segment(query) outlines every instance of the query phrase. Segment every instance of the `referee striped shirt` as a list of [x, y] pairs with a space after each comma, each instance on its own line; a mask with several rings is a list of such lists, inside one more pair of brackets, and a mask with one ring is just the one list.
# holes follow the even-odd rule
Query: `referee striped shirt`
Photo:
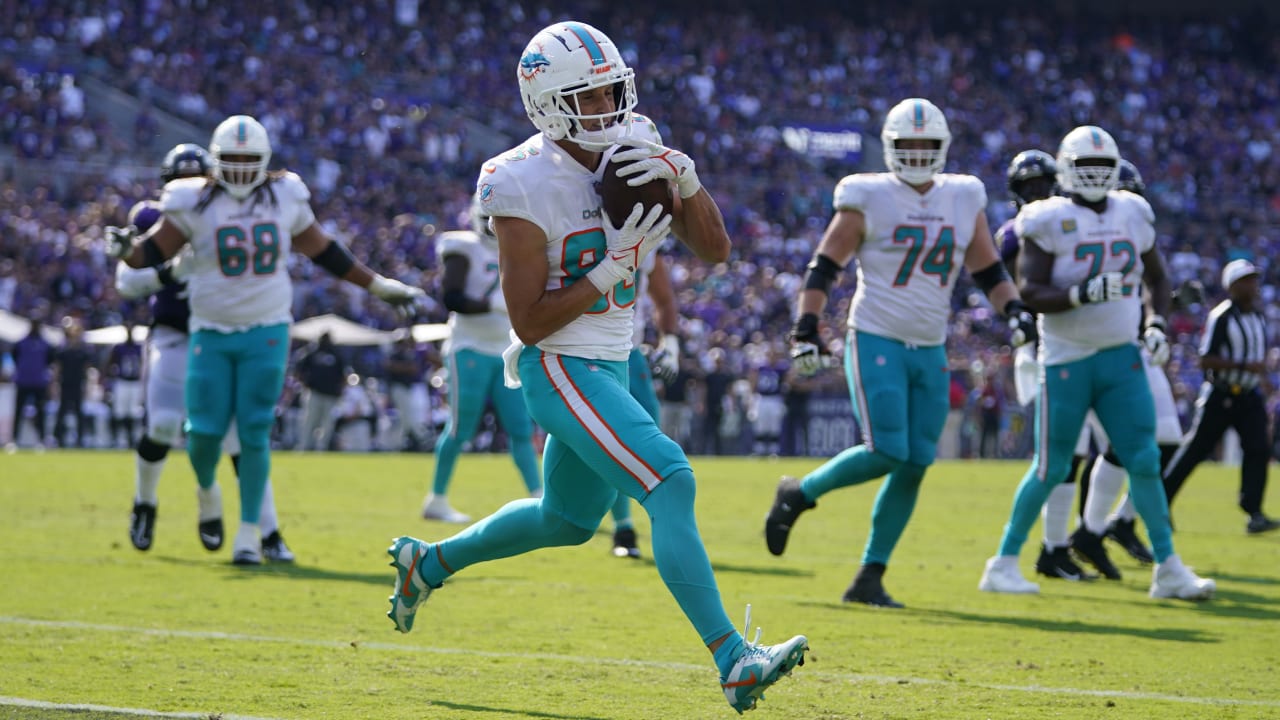
[[[1214, 308], [1208, 317], [1199, 349], [1200, 355], [1225, 358], [1236, 364], [1260, 363], [1264, 361], [1266, 352], [1266, 323], [1263, 315], [1256, 311], [1243, 311], [1229, 299]], [[1227, 370], [1205, 369], [1205, 380], [1217, 386], [1238, 387], [1243, 390], [1252, 390], [1260, 385], [1261, 377], [1259, 373], [1234, 368]]]

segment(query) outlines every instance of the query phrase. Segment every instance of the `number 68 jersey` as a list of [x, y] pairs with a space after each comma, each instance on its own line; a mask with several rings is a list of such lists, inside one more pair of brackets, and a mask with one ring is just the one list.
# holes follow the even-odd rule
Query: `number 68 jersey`
[[972, 238], [979, 213], [984, 212], [987, 200], [984, 186], [975, 176], [955, 174], [935, 174], [932, 187], [923, 195], [890, 173], [868, 173], [845, 176], [835, 188], [833, 203], [835, 210], [855, 210], [861, 212], [865, 221], [864, 237], [857, 254], [857, 286], [848, 318], [848, 328], [892, 339], [911, 345], [934, 346], [945, 343], [954, 280], [962, 266]]
[[292, 238], [315, 222], [308, 188], [296, 174], [288, 173], [268, 179], [267, 184], [242, 201], [208, 185], [205, 178], [179, 179], [166, 184], [160, 202], [166, 219], [186, 235], [193, 251], [193, 267], [187, 281], [191, 311], [190, 330], [210, 329], [225, 332], [236, 332], [250, 328], [291, 322], [292, 286], [287, 266]]
[[1025, 205], [1015, 222], [1015, 231], [1023, 242], [1031, 242], [1054, 257], [1051, 281], [1054, 286], [1062, 288], [1083, 284], [1100, 273], [1116, 271], [1124, 274], [1124, 297], [1106, 303], [1086, 304], [1066, 311], [1041, 316], [1041, 363], [1048, 365], [1062, 364], [1093, 355], [1097, 350], [1136, 342], [1142, 311], [1140, 292], [1144, 269], [1141, 257], [1155, 245], [1154, 214], [1146, 200], [1135, 194], [1122, 191], [1108, 192], [1106, 208], [1101, 214], [1065, 198], [1055, 197]]

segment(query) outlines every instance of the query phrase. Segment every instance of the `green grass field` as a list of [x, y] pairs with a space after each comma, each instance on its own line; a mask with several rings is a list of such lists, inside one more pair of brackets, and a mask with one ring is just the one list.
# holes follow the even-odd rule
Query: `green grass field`
[[[393, 577], [384, 548], [399, 533], [439, 539], [455, 528], [417, 518], [432, 461], [429, 456], [276, 455], [274, 476], [284, 531], [299, 560], [296, 566], [232, 567], [228, 550], [207, 554], [196, 539], [194, 483], [184, 457], [175, 454], [162, 485], [156, 545], [148, 554], [134, 551], [126, 537], [133, 459], [123, 452], [0, 455], [0, 718], [121, 718], [127, 713], [191, 718], [528, 718], [578, 720], [733, 717], [717, 686], [714, 665], [649, 563], [614, 559], [604, 530], [585, 546], [548, 550], [468, 569], [431, 597], [410, 636], [397, 635], [385, 614]], [[738, 623], [748, 601], [768, 643], [805, 632], [812, 643], [811, 661], [768, 693], [755, 718], [1280, 718], [1280, 536], [1248, 537], [1235, 502], [1236, 471], [1206, 466], [1192, 478], [1175, 509], [1180, 553], [1199, 573], [1218, 579], [1218, 598], [1201, 606], [1146, 597], [1151, 572], [1112, 552], [1126, 574], [1123, 582], [1043, 583], [1041, 596], [999, 596], [976, 591], [983, 563], [996, 547], [1024, 463], [942, 463], [933, 469], [885, 584], [909, 608], [897, 611], [842, 605], [839, 598], [857, 567], [878, 482], [829, 495], [799, 522], [786, 557], [774, 558], [763, 548], [762, 523], [779, 473], [804, 473], [814, 461], [697, 460], [700, 523], [730, 615]], [[506, 457], [463, 457], [450, 499], [465, 512], [485, 515], [522, 490]], [[226, 465], [228, 533], [234, 535], [238, 501]], [[1021, 564], [1030, 576], [1037, 546], [1028, 544]], [[639, 528], [647, 556], [647, 519], [638, 511]]]

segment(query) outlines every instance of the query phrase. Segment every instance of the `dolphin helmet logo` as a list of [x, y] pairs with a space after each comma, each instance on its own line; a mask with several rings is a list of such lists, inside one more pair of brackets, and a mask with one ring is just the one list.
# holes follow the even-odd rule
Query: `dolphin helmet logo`
[[519, 64], [521, 78], [527, 81], [531, 79], [545, 68], [550, 66], [550, 62], [542, 52], [531, 50], [521, 57]]

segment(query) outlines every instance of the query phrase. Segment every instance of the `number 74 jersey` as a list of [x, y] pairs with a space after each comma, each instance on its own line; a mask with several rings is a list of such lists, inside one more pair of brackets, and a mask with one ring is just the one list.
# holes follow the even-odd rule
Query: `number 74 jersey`
[[934, 176], [932, 187], [922, 195], [890, 173], [846, 175], [835, 188], [833, 203], [835, 209], [861, 211], [865, 224], [864, 237], [857, 255], [857, 287], [848, 318], [848, 327], [913, 345], [933, 346], [945, 343], [955, 277], [963, 266], [979, 213], [984, 212], [987, 200], [984, 185], [974, 176], [942, 173]]
[[1061, 364], [1090, 356], [1099, 350], [1137, 341], [1142, 309], [1140, 289], [1145, 268], [1140, 257], [1155, 245], [1154, 214], [1146, 200], [1132, 192], [1114, 191], [1108, 194], [1105, 210], [1099, 213], [1059, 196], [1027, 204], [1015, 220], [1015, 231], [1022, 243], [1032, 243], [1054, 257], [1051, 281], [1055, 287], [1066, 288], [1084, 283], [1103, 272], [1121, 272], [1124, 277], [1123, 298], [1102, 303], [1083, 305], [1064, 312], [1042, 315], [1041, 320], [1041, 361], [1047, 365]]
[[291, 238], [315, 223], [307, 186], [292, 172], [269, 178], [268, 185], [241, 201], [219, 190], [209, 199], [214, 190], [203, 177], [174, 180], [166, 185], [160, 200], [166, 222], [175, 225], [187, 238], [193, 252], [193, 267], [187, 282], [191, 312], [190, 331], [206, 329], [228, 332], [292, 322], [292, 286], [288, 269]]

